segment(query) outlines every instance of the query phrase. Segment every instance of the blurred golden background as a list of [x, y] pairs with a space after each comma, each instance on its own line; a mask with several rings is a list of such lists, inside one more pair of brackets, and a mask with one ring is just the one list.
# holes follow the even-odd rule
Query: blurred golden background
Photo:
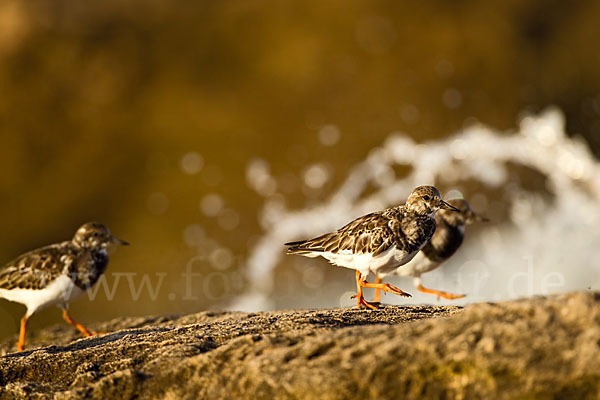
[[[567, 132], [583, 136], [597, 156], [600, 152], [600, 53], [598, 49], [600, 5], [598, 1], [369, 1], [158, 1], [1, 1], [0, 6], [0, 216], [2, 221], [1, 264], [32, 248], [70, 238], [80, 224], [89, 220], [102, 221], [118, 236], [133, 244], [113, 254], [106, 281], [114, 284], [114, 273], [135, 273], [135, 286], [146, 273], [154, 286], [162, 282], [155, 298], [145, 289], [136, 302], [124, 276], [111, 301], [101, 294], [94, 302], [84, 298], [72, 304], [73, 317], [88, 322], [126, 315], [192, 312], [225, 305], [233, 292], [244, 290], [244, 261], [262, 229], [257, 220], [265, 197], [284, 194], [289, 208], [301, 208], [326, 198], [354, 165], [393, 131], [405, 132], [418, 142], [443, 137], [478, 121], [502, 130], [514, 129], [518, 116], [555, 104], [566, 113]], [[194, 271], [202, 274], [215, 269], [240, 278], [236, 284], [194, 282], [192, 301], [182, 275], [191, 260], [197, 260]], [[0, 300], [1, 335], [14, 334], [24, 307]], [[260, 186], [261, 195], [248, 185], [249, 166], [267, 168], [276, 179]], [[32, 327], [59, 321], [58, 310], [43, 311], [31, 320]], [[315, 163], [327, 169], [329, 179], [304, 180], [304, 173]]]

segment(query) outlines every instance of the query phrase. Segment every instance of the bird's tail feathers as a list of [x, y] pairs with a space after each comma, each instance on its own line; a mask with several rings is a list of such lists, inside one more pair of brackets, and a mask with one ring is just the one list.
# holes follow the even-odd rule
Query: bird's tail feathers
[[293, 254], [304, 255], [316, 252], [324, 251], [324, 249], [317, 247], [310, 247], [310, 240], [299, 240], [301, 241], [296, 241], [285, 243], [286, 246], [291, 246], [287, 250], [287, 254]]

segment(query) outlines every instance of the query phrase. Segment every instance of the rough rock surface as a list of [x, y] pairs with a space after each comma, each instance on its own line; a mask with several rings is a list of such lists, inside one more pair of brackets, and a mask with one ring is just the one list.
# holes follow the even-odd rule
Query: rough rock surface
[[0, 348], [4, 354], [0, 359], [0, 397], [5, 398], [247, 398], [341, 399], [456, 398], [598, 398], [600, 394], [600, 293], [581, 292], [566, 295], [490, 304], [474, 304], [465, 308], [420, 306], [402, 307], [390, 306], [377, 311], [347, 309], [286, 311], [262, 313], [205, 312], [194, 315], [119, 319], [91, 327], [112, 333], [76, 341], [74, 332], [67, 327], [58, 326], [34, 333], [28, 343], [29, 351], [12, 353], [13, 342], [4, 342]]

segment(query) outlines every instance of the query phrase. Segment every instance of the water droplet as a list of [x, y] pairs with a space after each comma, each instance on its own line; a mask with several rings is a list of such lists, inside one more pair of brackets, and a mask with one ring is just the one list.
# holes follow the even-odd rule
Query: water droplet
[[454, 88], [448, 88], [443, 94], [443, 103], [450, 109], [455, 109], [461, 106], [463, 101], [463, 97], [460, 91]]
[[190, 247], [195, 247], [199, 246], [202, 242], [205, 236], [204, 229], [200, 225], [196, 224], [191, 224], [186, 227], [183, 231], [183, 239], [186, 245]]
[[209, 258], [210, 264], [211, 262], [212, 267], [218, 270], [224, 270], [229, 268], [233, 263], [234, 258], [233, 255], [229, 249], [220, 247], [216, 249], [210, 254]]
[[329, 173], [325, 166], [321, 164], [313, 164], [306, 169], [304, 173], [304, 183], [309, 187], [313, 189], [318, 189], [322, 187], [326, 183], [329, 178]]
[[180, 163], [180, 167], [183, 173], [190, 175], [194, 175], [198, 173], [202, 169], [204, 162], [202, 157], [199, 153], [195, 152], [190, 152], [185, 154], [181, 158]]
[[225, 209], [218, 215], [218, 223], [221, 228], [225, 230], [233, 230], [238, 227], [239, 223], [239, 216], [237, 212], [231, 209]]
[[332, 124], [328, 124], [321, 127], [318, 133], [319, 141], [325, 146], [333, 146], [338, 143], [341, 135], [338, 127]]
[[203, 197], [200, 204], [201, 211], [207, 216], [212, 217], [217, 216], [221, 211], [224, 205], [224, 201], [220, 195], [214, 193], [210, 193]]

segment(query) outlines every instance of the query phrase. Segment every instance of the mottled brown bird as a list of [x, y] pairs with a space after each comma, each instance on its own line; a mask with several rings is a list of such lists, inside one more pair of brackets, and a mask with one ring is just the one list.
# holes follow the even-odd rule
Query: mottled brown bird
[[390, 284], [373, 284], [365, 281], [368, 274], [388, 273], [411, 260], [431, 238], [435, 229], [434, 215], [439, 209], [458, 210], [443, 200], [438, 190], [432, 186], [419, 186], [412, 191], [405, 204], [360, 217], [334, 232], [328, 233], [313, 239], [286, 243], [288, 254], [297, 254], [309, 257], [321, 256], [336, 265], [356, 270], [357, 303], [359, 307], [364, 306], [373, 309], [377, 308], [363, 299], [362, 288], [376, 288], [402, 296], [411, 296]]
[[104, 272], [108, 264], [107, 246], [118, 244], [123, 245], [129, 244], [112, 236], [105, 226], [99, 223], [92, 222], [85, 224], [78, 229], [72, 240], [54, 244], [31, 251], [20, 256], [0, 268], [0, 298], [26, 305], [27, 310], [20, 323], [20, 331], [17, 349], [23, 351], [27, 321], [36, 311], [51, 305], [57, 305], [62, 308], [64, 320], [75, 327], [84, 337], [95, 334], [76, 322], [68, 314], [68, 303], [94, 284]]

